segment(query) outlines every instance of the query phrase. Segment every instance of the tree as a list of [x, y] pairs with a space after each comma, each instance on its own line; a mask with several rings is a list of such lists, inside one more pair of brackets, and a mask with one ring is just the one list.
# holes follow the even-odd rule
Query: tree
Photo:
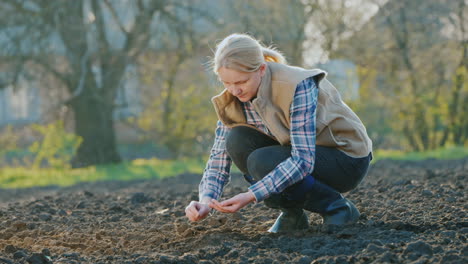
[[[457, 4], [453, 1], [391, 1], [379, 5], [379, 12], [360, 30], [351, 38], [340, 43], [340, 54], [354, 60], [360, 66], [361, 79], [373, 78], [364, 82], [373, 88], [365, 87], [368, 94], [361, 103], [362, 117], [368, 119], [380, 115], [386, 119], [383, 125], [389, 126], [388, 138], [401, 138], [405, 141], [394, 144], [409, 150], [427, 150], [444, 146], [450, 138], [452, 143], [463, 145], [467, 138], [462, 137], [466, 116], [463, 110], [467, 97], [464, 91], [466, 84], [463, 71], [463, 49], [466, 38], [463, 27], [467, 22], [463, 15], [467, 11], [463, 0]], [[446, 21], [450, 21], [457, 34], [448, 34]], [[378, 130], [382, 123], [376, 122], [374, 130]], [[460, 132], [457, 136], [454, 131]]]
[[[210, 2], [210, 9], [224, 26], [213, 30], [200, 27], [197, 22], [196, 10], [186, 9], [187, 24], [169, 25], [171, 31], [177, 33], [170, 36], [161, 34], [157, 37], [163, 42], [174, 43], [171, 47], [167, 45], [164, 51], [146, 55], [141, 61], [145, 71], [142, 75], [146, 85], [151, 89], [145, 92], [147, 100], [145, 110], [139, 117], [135, 118], [134, 127], [139, 127], [142, 136], [147, 140], [156, 141], [167, 149], [169, 156], [175, 158], [185, 156], [198, 157], [202, 154], [206, 154], [212, 143], [214, 130], [216, 122], [216, 115], [210, 102], [211, 97], [222, 91], [222, 84], [215, 81], [216, 77], [211, 70], [209, 60], [217, 41], [234, 32], [246, 32], [264, 41], [266, 45], [272, 42], [283, 52], [291, 63], [302, 63], [302, 45], [304, 34], [304, 15], [302, 2], [281, 0], [269, 1], [239, 1], [221, 1]], [[205, 73], [200, 71], [201, 65], [205, 66]], [[159, 78], [152, 77], [155, 73]]]
[[460, 52], [460, 58], [453, 75], [452, 91], [449, 100], [448, 108], [449, 112], [449, 123], [446, 128], [442, 140], [443, 145], [450, 135], [452, 135], [453, 141], [456, 145], [462, 145], [468, 141], [468, 27], [468, 21], [467, 17], [468, 9], [467, 4], [465, 0], [459, 0], [454, 3], [452, 1], [453, 11], [447, 18], [447, 27], [452, 28], [454, 32], [452, 36], [457, 42], [457, 47]]
[[74, 166], [82, 166], [120, 161], [121, 159], [116, 149], [113, 113], [116, 108], [115, 101], [117, 91], [125, 72], [130, 65], [136, 65], [139, 57], [151, 48], [157, 48], [157, 40], [152, 37], [154, 33], [166, 28], [162, 25], [184, 23], [184, 17], [176, 14], [187, 9], [188, 5], [180, 1], [162, 0], [146, 1], [142, 0], [130, 1], [94, 0], [80, 1], [4, 0], [0, 8], [0, 31], [3, 37], [0, 42], [3, 61], [10, 69], [10, 74], [4, 84], [14, 83], [20, 74], [26, 74], [33, 66], [38, 77], [44, 75], [53, 76], [69, 94], [69, 98], [62, 102], [73, 110], [75, 131], [83, 140], [73, 161]]
[[[201, 68], [209, 52], [209, 41], [214, 39], [212, 30], [204, 26], [200, 26], [200, 18], [197, 11], [188, 6], [184, 15], [187, 19], [186, 23], [172, 24], [167, 25], [171, 34], [161, 32], [158, 37], [164, 47], [160, 52], [150, 52], [140, 59], [141, 69], [140, 74], [146, 88], [144, 104], [145, 110], [136, 118], [130, 118], [132, 126], [138, 128], [143, 140], [148, 140], [156, 142], [167, 150], [166, 157], [177, 158], [186, 156], [199, 157], [201, 153], [206, 153], [207, 141], [211, 141], [213, 128], [216, 123], [215, 115], [209, 99], [217, 92], [208, 81], [208, 74]], [[212, 24], [219, 24], [215, 19]]]
[[342, 48], [339, 43], [351, 37], [360, 30], [362, 26], [366, 23], [374, 12], [376, 6], [368, 0], [360, 1], [324, 0], [302, 0], [306, 23], [305, 28], [305, 41], [304, 45], [305, 49], [304, 55], [307, 56], [306, 63], [313, 64], [320, 62], [325, 62], [330, 59], [336, 59], [340, 55], [336, 52]]
[[242, 0], [225, 2], [229, 3], [225, 6], [225, 11], [226, 16], [222, 16], [226, 25], [224, 29], [217, 34], [221, 39], [230, 33], [236, 32], [252, 34], [256, 38], [260, 40], [267, 46], [271, 44], [283, 52], [289, 64], [299, 65], [303, 64], [302, 51], [303, 53], [303, 43], [305, 39], [305, 29], [307, 22], [306, 15], [303, 2], [299, 0], [260, 0], [256, 1]]

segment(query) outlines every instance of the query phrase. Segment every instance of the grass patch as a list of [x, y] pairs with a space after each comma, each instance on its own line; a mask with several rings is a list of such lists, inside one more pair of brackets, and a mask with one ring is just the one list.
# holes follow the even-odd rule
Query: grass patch
[[38, 169], [20, 168], [0, 168], [0, 188], [21, 188], [37, 186], [46, 186], [51, 185], [66, 186], [75, 184], [79, 182], [87, 182], [111, 180], [130, 180], [141, 179], [162, 178], [169, 177], [184, 173], [193, 173], [202, 174], [206, 161], [192, 159], [181, 160], [137, 159], [130, 162], [126, 162], [112, 165], [96, 166], [74, 169], [60, 169], [44, 168]]
[[[19, 188], [54, 185], [63, 186], [67, 186], [82, 182], [87, 182], [111, 180], [125, 180], [148, 179], [171, 177], [184, 173], [191, 173], [202, 174], [207, 160], [195, 159], [173, 160], [162, 160], [154, 158], [152, 159], [138, 159], [128, 162], [113, 165], [97, 166], [75, 169], [56, 169], [50, 168], [32, 169], [20, 167], [16, 168], [0, 168], [0, 188]], [[376, 150], [374, 153], [374, 158], [373, 162], [384, 159], [403, 160], [422, 160], [432, 158], [446, 160], [468, 157], [468, 147], [452, 147], [432, 151], [422, 152], [409, 152], [382, 150]], [[230, 172], [240, 172], [234, 165]]]
[[392, 150], [378, 150], [374, 151], [374, 157], [373, 162], [384, 159], [401, 160], [406, 160], [415, 161], [429, 159], [438, 159], [445, 160], [458, 159], [468, 157], [468, 147], [449, 147], [445, 148], [423, 152], [407, 152]]

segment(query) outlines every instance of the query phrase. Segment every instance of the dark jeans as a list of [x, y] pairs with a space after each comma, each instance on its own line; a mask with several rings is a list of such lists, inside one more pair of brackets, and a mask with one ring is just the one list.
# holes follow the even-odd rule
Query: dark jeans
[[[227, 137], [226, 142], [226, 148], [229, 155], [238, 168], [244, 173], [246, 178], [251, 184], [263, 178], [279, 164], [283, 161], [291, 156], [291, 146], [281, 146], [277, 141], [258, 130], [247, 126], [239, 126], [233, 128]], [[332, 187], [341, 193], [347, 192], [357, 187], [366, 175], [372, 155], [361, 158], [354, 158], [349, 156], [337, 149], [328, 147], [316, 146], [314, 169], [311, 175], [316, 179]], [[285, 192], [292, 189], [301, 184], [301, 182], [287, 188]]]

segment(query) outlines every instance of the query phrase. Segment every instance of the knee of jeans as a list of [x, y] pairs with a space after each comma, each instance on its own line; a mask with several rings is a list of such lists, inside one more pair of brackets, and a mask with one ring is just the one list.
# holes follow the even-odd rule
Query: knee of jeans
[[346, 193], [355, 189], [359, 184], [359, 182], [352, 182], [347, 184], [336, 186], [335, 188], [338, 192], [342, 193]]
[[243, 151], [245, 144], [243, 144], [248, 136], [248, 130], [251, 128], [240, 126], [231, 129], [229, 133], [226, 138], [226, 149], [230, 156], [235, 156]]
[[250, 175], [256, 180], [260, 180], [268, 174], [274, 168], [270, 168], [266, 162], [265, 163], [264, 152], [262, 156], [261, 151], [257, 150], [253, 152], [252, 152], [247, 159], [247, 168]]
[[363, 180], [366, 175], [367, 170], [366, 169], [365, 173], [360, 173], [362, 174], [358, 177], [352, 178], [351, 177], [349, 182], [343, 186], [342, 187], [339, 191], [342, 193], [345, 193], [353, 190], [357, 188]]

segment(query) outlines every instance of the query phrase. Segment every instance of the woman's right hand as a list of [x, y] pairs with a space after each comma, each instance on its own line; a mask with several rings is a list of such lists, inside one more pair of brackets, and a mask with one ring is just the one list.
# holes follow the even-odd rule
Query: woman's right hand
[[186, 215], [190, 221], [198, 221], [203, 219], [210, 213], [211, 209], [207, 203], [204, 203], [195, 201], [191, 201], [189, 205], [185, 208], [185, 211]]

